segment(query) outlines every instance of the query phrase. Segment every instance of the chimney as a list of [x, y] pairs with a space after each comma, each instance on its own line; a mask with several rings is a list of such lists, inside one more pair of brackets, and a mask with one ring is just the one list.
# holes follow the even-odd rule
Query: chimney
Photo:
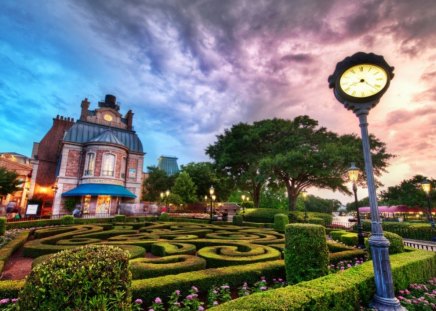
[[90, 104], [90, 103], [86, 97], [81, 103], [81, 113], [80, 120], [86, 121], [88, 116], [88, 111]]
[[127, 121], [127, 128], [128, 130], [132, 130], [133, 128], [133, 117], [134, 113], [130, 110], [126, 113], [125, 117]]

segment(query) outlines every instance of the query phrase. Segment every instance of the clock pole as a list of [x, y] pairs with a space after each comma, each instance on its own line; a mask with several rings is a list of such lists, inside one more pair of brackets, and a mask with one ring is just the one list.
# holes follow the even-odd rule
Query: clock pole
[[[334, 88], [334, 92], [335, 96], [347, 109], [352, 110], [359, 119], [359, 124], [361, 131], [362, 143], [370, 206], [371, 216], [371, 236], [369, 240], [373, 265], [376, 290], [372, 303], [373, 307], [381, 311], [389, 311], [406, 310], [395, 296], [392, 274], [389, 256], [389, 247], [390, 243], [384, 236], [378, 209], [373, 169], [368, 130], [368, 124], [367, 119], [370, 109], [377, 105], [382, 95], [386, 90], [389, 85], [389, 80], [393, 78], [393, 67], [390, 67], [381, 56], [359, 52], [339, 63], [338, 63], [334, 74], [329, 77], [329, 82], [330, 88]], [[354, 98], [343, 93], [338, 84], [339, 79], [346, 69], [360, 63], [360, 64], [371, 63], [381, 66], [386, 72], [389, 78], [387, 82], [386, 87], [377, 94], [367, 98]]]

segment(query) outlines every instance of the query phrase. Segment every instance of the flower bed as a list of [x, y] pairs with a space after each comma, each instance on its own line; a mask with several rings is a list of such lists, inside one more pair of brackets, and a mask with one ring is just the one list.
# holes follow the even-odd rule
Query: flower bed
[[436, 310], [436, 278], [433, 278], [422, 284], [410, 284], [408, 288], [404, 290], [399, 290], [397, 297], [400, 301], [402, 305], [408, 309], [406, 310]]

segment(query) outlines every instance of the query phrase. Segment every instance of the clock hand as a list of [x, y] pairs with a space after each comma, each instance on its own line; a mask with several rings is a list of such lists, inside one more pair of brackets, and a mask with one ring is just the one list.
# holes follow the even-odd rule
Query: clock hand
[[377, 90], [377, 88], [376, 88], [371, 84], [366, 81], [365, 80], [365, 84], [366, 84], [375, 90]]

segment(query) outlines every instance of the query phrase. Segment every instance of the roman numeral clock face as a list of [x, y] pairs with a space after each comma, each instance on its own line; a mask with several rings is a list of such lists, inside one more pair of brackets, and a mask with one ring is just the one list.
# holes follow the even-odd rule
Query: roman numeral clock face
[[349, 68], [341, 75], [339, 82], [340, 89], [346, 94], [355, 98], [364, 98], [374, 96], [383, 90], [387, 84], [388, 80], [387, 74], [385, 70], [377, 65], [369, 64], [360, 64]]

